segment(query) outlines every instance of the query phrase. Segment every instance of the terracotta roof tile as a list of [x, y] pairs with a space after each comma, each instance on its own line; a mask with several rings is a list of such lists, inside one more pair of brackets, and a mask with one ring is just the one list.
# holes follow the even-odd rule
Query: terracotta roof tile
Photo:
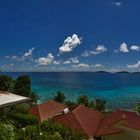
[[97, 137], [105, 135], [110, 135], [124, 132], [124, 130], [120, 128], [117, 128], [115, 125], [119, 123], [121, 126], [133, 128], [139, 130], [140, 130], [140, 119], [135, 112], [126, 111], [120, 110], [118, 110], [106, 116], [96, 111], [81, 105], [74, 109], [70, 112], [66, 114], [60, 115], [53, 118], [54, 120], [67, 126], [68, 127], [73, 128], [71, 129], [81, 130], [89, 136], [95, 136]]
[[67, 126], [73, 129], [77, 130], [81, 130], [86, 134], [89, 136], [95, 136], [96, 132], [101, 120], [102, 120], [103, 114], [92, 109], [85, 107], [82, 105], [78, 106], [77, 108], [70, 112], [66, 114], [57, 116], [53, 118], [54, 120]]
[[132, 128], [139, 129], [140, 131], [140, 120], [136, 113], [134, 112], [119, 110], [118, 110], [114, 112], [104, 118], [101, 123], [96, 135], [99, 136], [107, 135], [112, 134], [124, 132], [123, 130], [119, 128], [114, 128], [116, 127], [112, 126], [118, 123], [120, 123], [121, 126], [124, 126]]
[[42, 121], [49, 119], [47, 118], [51, 118], [60, 113], [65, 109], [68, 107], [64, 105], [59, 103], [52, 100], [49, 100], [41, 104], [39, 104], [30, 108], [29, 111], [30, 113], [38, 118], [40, 122], [44, 122]]

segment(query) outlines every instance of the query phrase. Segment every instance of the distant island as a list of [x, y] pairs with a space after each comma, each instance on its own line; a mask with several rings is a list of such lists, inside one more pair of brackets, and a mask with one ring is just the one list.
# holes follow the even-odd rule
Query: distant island
[[126, 71], [120, 71], [118, 72], [114, 72], [117, 73], [128, 74], [130, 74], [130, 72]]

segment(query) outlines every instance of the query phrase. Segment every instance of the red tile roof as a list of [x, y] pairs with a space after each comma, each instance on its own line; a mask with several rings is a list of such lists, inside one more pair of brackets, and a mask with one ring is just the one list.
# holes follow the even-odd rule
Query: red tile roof
[[106, 135], [110, 135], [124, 132], [124, 129], [115, 127], [116, 126], [114, 125], [119, 123], [121, 126], [133, 128], [139, 130], [140, 130], [140, 119], [135, 112], [126, 111], [120, 110], [118, 110], [106, 116], [96, 111], [81, 105], [79, 106], [70, 112], [69, 113], [57, 116], [56, 115], [53, 119], [59, 123], [61, 123], [73, 129], [80, 130], [81, 130], [86, 134], [89, 136], [96, 137], [98, 137]]
[[64, 105], [59, 103], [52, 100], [49, 100], [41, 104], [39, 104], [30, 108], [29, 111], [30, 113], [38, 118], [40, 122], [44, 122], [43, 121], [53, 117], [58, 114], [62, 112], [63, 110], [67, 108], [68, 107]]
[[65, 114], [57, 115], [60, 113], [65, 109], [68, 107], [64, 105], [51, 100], [50, 100], [43, 103], [30, 108], [29, 112], [33, 114], [32, 115], [36, 116], [39, 120], [41, 122], [48, 119], [49, 118], [53, 118], [56, 122], [61, 123], [73, 129], [80, 131], [82, 131], [89, 136], [97, 137], [106, 135], [110, 135], [124, 132], [124, 129], [115, 127], [116, 124], [119, 124], [124, 127], [132, 128], [138, 130], [140, 130], [140, 119], [135, 112], [126, 111], [120, 110], [115, 111], [110, 114], [105, 116], [101, 113], [92, 109], [86, 107], [82, 105], [71, 107], [69, 112]]
[[89, 136], [95, 136], [97, 129], [98, 128], [101, 121], [103, 117], [103, 114], [92, 109], [86, 107], [82, 105], [78, 106], [77, 108], [72, 111], [68, 113], [63, 115], [55, 116], [53, 119], [59, 123], [61, 123], [71, 128], [79, 131], [80, 130], [81, 130], [86, 134]]
[[118, 110], [105, 117], [102, 121], [98, 130], [96, 134], [98, 136], [108, 135], [118, 133], [124, 132], [125, 131], [120, 128], [116, 128], [112, 126], [120, 122], [121, 126], [129, 127], [132, 128], [140, 130], [140, 120], [136, 113], [134, 112], [119, 110]]

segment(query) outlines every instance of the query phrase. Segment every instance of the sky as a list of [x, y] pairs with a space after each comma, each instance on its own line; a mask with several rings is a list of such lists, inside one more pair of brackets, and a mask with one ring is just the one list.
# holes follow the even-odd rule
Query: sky
[[3, 71], [98, 71], [102, 70], [114, 72], [117, 71], [140, 71], [140, 0], [122, 0], [118, 1], [112, 0], [44, 0], [0, 0], [0, 69]]

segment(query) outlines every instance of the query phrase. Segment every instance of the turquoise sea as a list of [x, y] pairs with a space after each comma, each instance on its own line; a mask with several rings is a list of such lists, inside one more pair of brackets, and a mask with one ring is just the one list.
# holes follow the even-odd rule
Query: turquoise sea
[[21, 75], [29, 75], [32, 81], [32, 90], [36, 92], [37, 92], [40, 97], [39, 103], [40, 102], [44, 100], [50, 98], [54, 95], [53, 94], [59, 91], [63, 92], [69, 100], [76, 100], [76, 98], [80, 95], [84, 94], [88, 95], [91, 99], [99, 98], [104, 99], [107, 101], [107, 106], [110, 108], [119, 108], [132, 109], [137, 102], [140, 102], [140, 73], [116, 73], [94, 72], [5, 72], [4, 74], [12, 76], [14, 78]]

